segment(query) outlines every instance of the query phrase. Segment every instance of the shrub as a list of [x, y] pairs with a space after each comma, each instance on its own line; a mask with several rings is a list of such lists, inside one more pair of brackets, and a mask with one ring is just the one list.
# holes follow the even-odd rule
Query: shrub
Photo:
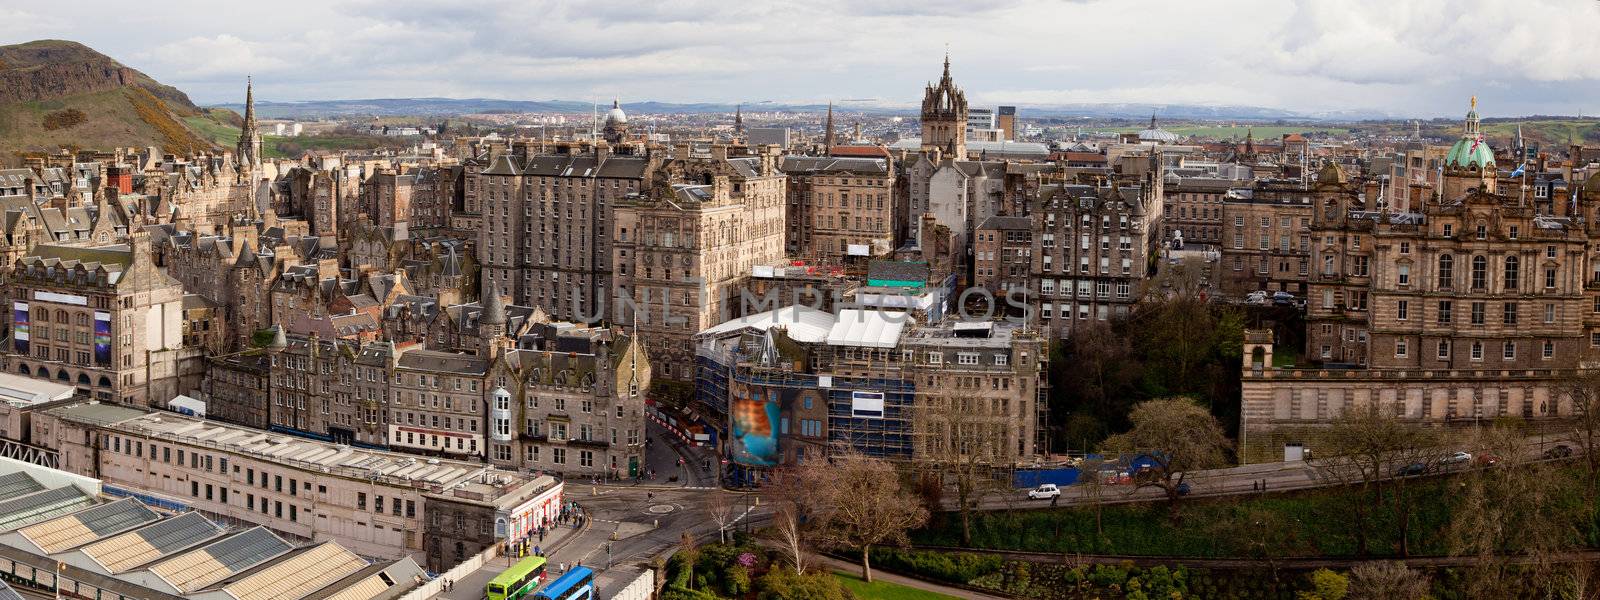
[[59, 129], [69, 129], [86, 121], [86, 115], [79, 109], [69, 109], [48, 113], [43, 117], [43, 128], [48, 131], [53, 131]]
[[999, 556], [964, 553], [948, 553], [898, 549], [894, 548], [874, 548], [872, 552], [872, 564], [893, 571], [897, 571], [947, 582], [964, 584], [1000, 569], [1004, 561]]

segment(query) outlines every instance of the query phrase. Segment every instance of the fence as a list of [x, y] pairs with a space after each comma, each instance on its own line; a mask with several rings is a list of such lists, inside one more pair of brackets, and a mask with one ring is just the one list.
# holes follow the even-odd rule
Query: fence
[[439, 575], [401, 596], [396, 600], [425, 600], [438, 594], [442, 591], [445, 580], [457, 581], [471, 574], [489, 561], [498, 557], [501, 544], [491, 544], [482, 552], [467, 559], [444, 573]]

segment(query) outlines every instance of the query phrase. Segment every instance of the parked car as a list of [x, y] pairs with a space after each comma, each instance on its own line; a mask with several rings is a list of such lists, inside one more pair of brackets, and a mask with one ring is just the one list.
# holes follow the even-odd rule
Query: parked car
[[1493, 466], [1499, 463], [1501, 458], [1496, 455], [1484, 453], [1486, 454], [1480, 454], [1475, 457], [1476, 464], [1483, 466]]
[[1278, 291], [1273, 293], [1272, 298], [1272, 304], [1280, 306], [1290, 306], [1294, 305], [1296, 299], [1294, 295], [1285, 291]]
[[1191, 485], [1187, 482], [1183, 482], [1178, 484], [1176, 488], [1177, 494], [1180, 496], [1187, 496], [1191, 491]]
[[1573, 452], [1570, 446], [1564, 444], [1560, 444], [1545, 450], [1542, 456], [1546, 459], [1561, 459], [1571, 457]]
[[1049, 499], [1061, 496], [1061, 492], [1056, 484], [1040, 484], [1037, 488], [1028, 491], [1027, 495], [1031, 499]]
[[1269, 303], [1266, 292], [1257, 290], [1249, 293], [1245, 298], [1245, 303], [1249, 305], [1264, 305]]
[[1396, 477], [1406, 477], [1426, 474], [1429, 471], [1427, 465], [1421, 462], [1413, 462], [1398, 469], [1396, 472]]
[[1469, 463], [1473, 458], [1472, 454], [1462, 451], [1458, 451], [1443, 457], [1439, 460], [1441, 465], [1453, 465]]

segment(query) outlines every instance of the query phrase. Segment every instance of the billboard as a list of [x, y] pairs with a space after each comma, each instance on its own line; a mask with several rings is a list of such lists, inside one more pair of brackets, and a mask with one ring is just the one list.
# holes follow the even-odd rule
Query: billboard
[[733, 397], [730, 404], [731, 438], [730, 450], [732, 459], [741, 465], [765, 467], [777, 465], [781, 460], [778, 440], [779, 436], [780, 408], [777, 396], [766, 388], [738, 384], [732, 392]]
[[13, 335], [15, 352], [26, 356], [29, 352], [30, 326], [29, 303], [17, 301], [13, 303], [14, 312]]
[[885, 414], [885, 394], [881, 392], [874, 392], [852, 391], [852, 417], [882, 419]]
[[110, 366], [112, 362], [111, 353], [111, 313], [97, 310], [94, 315], [94, 347], [96, 364], [103, 367]]

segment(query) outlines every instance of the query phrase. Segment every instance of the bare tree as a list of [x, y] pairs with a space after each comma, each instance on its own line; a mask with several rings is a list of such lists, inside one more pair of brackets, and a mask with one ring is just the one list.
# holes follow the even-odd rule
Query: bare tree
[[1409, 504], [1405, 495], [1405, 477], [1395, 477], [1400, 470], [1410, 472], [1430, 469], [1437, 459], [1437, 437], [1434, 430], [1420, 423], [1401, 418], [1393, 409], [1369, 403], [1349, 406], [1332, 422], [1322, 438], [1322, 446], [1316, 448], [1318, 459], [1310, 464], [1325, 480], [1358, 488], [1364, 493], [1350, 504], [1350, 514], [1355, 530], [1358, 555], [1368, 555], [1374, 511], [1385, 505], [1386, 491], [1393, 492], [1391, 510], [1395, 511], [1400, 528], [1401, 556], [1407, 555], [1409, 531]]
[[870, 553], [873, 545], [906, 544], [908, 530], [925, 524], [930, 514], [919, 503], [907, 501], [907, 493], [895, 468], [886, 461], [861, 455], [840, 447], [831, 458], [831, 464], [814, 461], [801, 467], [797, 472], [809, 493], [807, 515], [816, 521], [819, 540], [833, 546], [861, 551], [863, 580], [871, 583]]
[[707, 512], [713, 523], [717, 525], [720, 543], [726, 543], [726, 531], [734, 519], [735, 503], [731, 495], [720, 492], [714, 492], [707, 500]]
[[678, 555], [682, 557], [684, 562], [684, 566], [688, 571], [687, 586], [691, 591], [694, 587], [694, 568], [699, 556], [699, 549], [697, 543], [692, 534], [688, 531], [683, 531], [680, 537]]
[[1104, 495], [1107, 487], [1100, 470], [1106, 463], [1105, 459], [1095, 458], [1086, 458], [1079, 465], [1079, 479], [1077, 485], [1081, 490], [1080, 497], [1092, 506], [1095, 513], [1096, 536], [1099, 541], [1104, 539], [1102, 515]]
[[1509, 427], [1495, 427], [1478, 432], [1472, 444], [1480, 461], [1493, 456], [1494, 466], [1469, 472], [1462, 479], [1447, 537], [1451, 554], [1474, 559], [1464, 581], [1473, 597], [1513, 597], [1523, 589], [1523, 583], [1532, 581], [1539, 589], [1551, 590], [1569, 585], [1570, 574], [1557, 563], [1558, 555], [1576, 549], [1580, 526], [1589, 512], [1564, 500], [1576, 483], [1563, 469], [1528, 459], [1522, 433]]
[[1567, 380], [1565, 387], [1573, 403], [1573, 411], [1571, 440], [1581, 450], [1587, 472], [1586, 480], [1588, 497], [1592, 504], [1596, 499], [1596, 495], [1600, 490], [1600, 370], [1584, 370]]
[[1115, 435], [1104, 442], [1106, 450], [1125, 454], [1139, 453], [1151, 462], [1151, 466], [1137, 474], [1135, 482], [1138, 487], [1153, 487], [1161, 489], [1167, 497], [1170, 517], [1175, 522], [1179, 520], [1178, 501], [1186, 489], [1184, 480], [1189, 471], [1219, 466], [1225, 463], [1231, 443], [1214, 417], [1204, 408], [1184, 397], [1145, 401], [1135, 406], [1130, 417], [1133, 427], [1129, 432]]
[[1426, 575], [1406, 567], [1403, 563], [1390, 561], [1360, 563], [1351, 570], [1349, 590], [1345, 600], [1419, 600], [1428, 597], [1429, 581]]
[[[971, 390], [960, 390], [947, 385], [933, 386], [921, 393], [917, 407], [921, 417], [916, 420], [921, 451], [920, 462], [934, 470], [940, 479], [948, 479], [954, 486], [957, 509], [961, 522], [962, 545], [971, 545], [971, 523], [974, 511], [984, 498], [1006, 488], [992, 477], [993, 469], [1010, 458], [1003, 450], [1010, 421], [991, 399], [976, 397]], [[940, 381], [953, 381], [954, 377], [940, 377]]]
[[768, 531], [768, 536], [778, 547], [797, 573], [805, 574], [807, 566], [807, 556], [806, 547], [808, 535], [805, 524], [808, 519], [805, 513], [809, 493], [805, 487], [804, 479], [788, 472], [779, 472], [774, 474], [765, 488], [774, 505], [773, 525]]

